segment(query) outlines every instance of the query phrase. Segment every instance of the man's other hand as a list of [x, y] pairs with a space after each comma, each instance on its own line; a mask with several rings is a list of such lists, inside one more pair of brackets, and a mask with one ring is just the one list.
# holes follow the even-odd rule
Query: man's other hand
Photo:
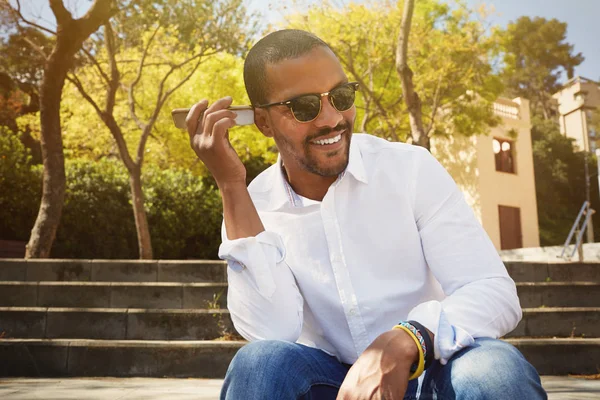
[[337, 400], [400, 400], [404, 397], [408, 384], [411, 365], [418, 360], [419, 353], [414, 341], [406, 331], [397, 329], [383, 333], [363, 352], [356, 362], [350, 369], [338, 393]]

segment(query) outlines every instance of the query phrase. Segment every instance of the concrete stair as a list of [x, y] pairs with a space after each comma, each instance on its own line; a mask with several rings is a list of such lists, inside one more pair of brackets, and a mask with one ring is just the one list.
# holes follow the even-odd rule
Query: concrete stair
[[[228, 363], [244, 341], [218, 340], [236, 338], [226, 305], [226, 265], [219, 261], [40, 260], [0, 259], [0, 376], [155, 376], [220, 378], [224, 376]], [[600, 372], [600, 264], [571, 263], [567, 264], [525, 263], [506, 263], [508, 271], [515, 280], [523, 311], [523, 320], [505, 339], [519, 348], [542, 374], [591, 374]]]

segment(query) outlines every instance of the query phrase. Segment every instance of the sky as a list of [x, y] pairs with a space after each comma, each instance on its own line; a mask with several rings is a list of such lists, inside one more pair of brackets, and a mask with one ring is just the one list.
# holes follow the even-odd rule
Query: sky
[[[482, 3], [495, 8], [495, 13], [489, 16], [489, 21], [493, 24], [504, 27], [508, 22], [513, 21], [523, 15], [532, 17], [539, 16], [549, 19], [555, 18], [568, 24], [567, 41], [574, 45], [574, 53], [582, 52], [586, 60], [575, 69], [576, 74], [594, 80], [600, 80], [600, 0], [485, 0], [465, 0], [469, 6], [476, 7]], [[280, 8], [282, 4], [291, 3], [291, 0], [246, 0], [249, 9], [260, 12], [265, 26], [270, 23], [276, 25], [282, 18], [281, 12], [273, 9]], [[45, 21], [45, 25], [52, 24], [54, 19], [46, 0], [21, 0], [25, 15], [40, 17]], [[77, 14], [82, 14], [91, 5], [91, 0], [64, 0], [68, 7]], [[338, 0], [346, 3], [350, 0]], [[378, 0], [366, 0], [371, 3]], [[276, 7], [272, 7], [272, 4], [280, 4]], [[365, 0], [357, 0], [357, 2], [364, 2]], [[315, 0], [306, 0], [310, 2]]]

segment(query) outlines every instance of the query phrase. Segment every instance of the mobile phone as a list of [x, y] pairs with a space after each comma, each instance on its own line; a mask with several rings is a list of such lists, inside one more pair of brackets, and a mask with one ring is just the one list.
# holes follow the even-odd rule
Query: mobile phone
[[[236, 113], [235, 121], [237, 126], [250, 125], [254, 123], [254, 112], [252, 106], [231, 106], [227, 108]], [[189, 108], [178, 108], [180, 109], [175, 109], [171, 112], [174, 124], [178, 128], [182, 129], [186, 129], [186, 125], [185, 121], [186, 117], [190, 110]]]

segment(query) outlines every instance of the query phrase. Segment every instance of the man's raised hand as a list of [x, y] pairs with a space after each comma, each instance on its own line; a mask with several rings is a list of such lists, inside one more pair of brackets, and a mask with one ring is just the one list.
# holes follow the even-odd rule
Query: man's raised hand
[[232, 97], [226, 97], [218, 100], [208, 107], [208, 100], [202, 100], [192, 106], [186, 118], [186, 124], [192, 148], [200, 159], [207, 167], [215, 179], [219, 187], [238, 184], [245, 184], [246, 176], [246, 169], [229, 141], [228, 129], [235, 126], [235, 113], [227, 109], [232, 103]]

